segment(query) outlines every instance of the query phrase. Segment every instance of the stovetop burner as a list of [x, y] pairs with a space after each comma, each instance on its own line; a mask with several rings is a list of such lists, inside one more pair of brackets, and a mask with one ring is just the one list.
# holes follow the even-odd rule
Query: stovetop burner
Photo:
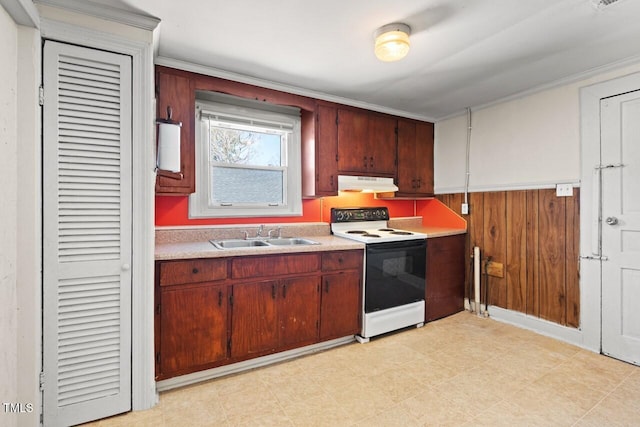
[[401, 230], [390, 228], [387, 223], [389, 216], [387, 208], [331, 208], [332, 217], [331, 230], [334, 235], [348, 238], [366, 243], [377, 243], [403, 241], [422, 239], [427, 238], [423, 233]]

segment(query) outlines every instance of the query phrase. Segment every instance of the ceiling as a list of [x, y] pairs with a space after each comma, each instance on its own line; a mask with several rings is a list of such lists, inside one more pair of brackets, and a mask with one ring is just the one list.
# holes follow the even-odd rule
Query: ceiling
[[[640, 62], [640, 0], [602, 0], [610, 5], [597, 7], [594, 0], [401, 0], [330, 0], [312, 1], [290, 0], [192, 0], [170, 1], [146, 0], [117, 0], [121, 5], [160, 18], [158, 56], [213, 68], [217, 73], [262, 81], [267, 85], [284, 85], [294, 92], [412, 117], [437, 120], [534, 88], [547, 85], [608, 66]], [[377, 27], [393, 22], [404, 22], [412, 28], [411, 49], [407, 57], [399, 62], [382, 63], [373, 54], [373, 34]], [[114, 0], [96, 0], [111, 4]]]

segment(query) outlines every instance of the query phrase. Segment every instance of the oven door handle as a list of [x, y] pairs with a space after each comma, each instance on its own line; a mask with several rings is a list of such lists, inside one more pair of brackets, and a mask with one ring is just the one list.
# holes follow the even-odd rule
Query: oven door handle
[[404, 241], [393, 242], [379, 243], [367, 244], [366, 247], [367, 252], [372, 254], [386, 251], [390, 250], [411, 250], [415, 249], [419, 250], [425, 248], [426, 248], [426, 239], [422, 239], [418, 240]]

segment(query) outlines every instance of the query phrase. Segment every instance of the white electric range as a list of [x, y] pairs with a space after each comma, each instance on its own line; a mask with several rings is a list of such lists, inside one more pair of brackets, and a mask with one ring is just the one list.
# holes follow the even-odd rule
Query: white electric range
[[411, 231], [388, 228], [389, 213], [386, 207], [374, 208], [331, 208], [331, 230], [334, 235], [366, 243], [363, 289], [363, 318], [362, 331], [358, 338], [362, 342], [368, 341], [371, 337], [411, 326], [422, 326], [425, 318], [426, 234]]

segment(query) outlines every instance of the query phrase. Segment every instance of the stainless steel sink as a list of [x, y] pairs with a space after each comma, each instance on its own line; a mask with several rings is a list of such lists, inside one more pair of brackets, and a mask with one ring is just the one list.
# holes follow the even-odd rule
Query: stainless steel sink
[[221, 249], [239, 248], [260, 247], [269, 246], [269, 243], [262, 240], [255, 240], [233, 239], [228, 239], [224, 240], [212, 240], [210, 241], [216, 248]]
[[209, 241], [218, 249], [250, 248], [253, 247], [281, 246], [302, 245], [317, 245], [321, 243], [312, 240], [301, 238], [273, 238], [269, 239], [235, 239], [213, 240]]
[[282, 246], [283, 245], [317, 245], [321, 243], [312, 240], [301, 238], [274, 238], [272, 239], [268, 239], [267, 242], [272, 245]]

